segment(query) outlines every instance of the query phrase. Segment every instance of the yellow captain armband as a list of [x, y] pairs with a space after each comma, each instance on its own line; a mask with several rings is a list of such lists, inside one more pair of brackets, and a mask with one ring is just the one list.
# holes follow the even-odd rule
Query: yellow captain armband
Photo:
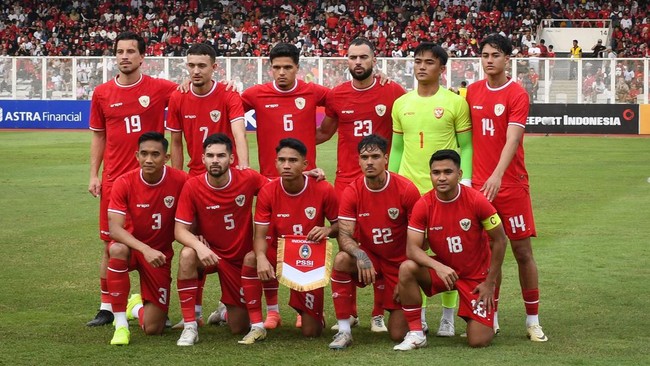
[[480, 221], [485, 230], [489, 230], [493, 229], [499, 225], [500, 223], [501, 225], [501, 220], [497, 213], [495, 213], [489, 217], [484, 220]]

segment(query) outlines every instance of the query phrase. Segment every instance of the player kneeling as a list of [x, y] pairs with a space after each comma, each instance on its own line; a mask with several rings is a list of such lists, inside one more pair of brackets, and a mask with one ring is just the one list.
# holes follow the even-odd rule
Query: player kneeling
[[[420, 287], [427, 296], [454, 289], [459, 292], [460, 304], [458, 315], [467, 321], [467, 343], [472, 347], [487, 347], [494, 337], [493, 318], [495, 281], [500, 273], [505, 251], [506, 237], [497, 211], [480, 192], [459, 184], [462, 174], [460, 167], [460, 156], [454, 150], [439, 150], [433, 154], [429, 162], [431, 179], [435, 189], [428, 192], [415, 204], [408, 228], [406, 254], [409, 259], [399, 267], [399, 298], [410, 330], [402, 343], [395, 346], [394, 350], [406, 351], [426, 346], [427, 341], [422, 331], [420, 315], [421, 302]], [[425, 239], [436, 256], [426, 255]], [[494, 244], [490, 250], [490, 240]]]
[[[138, 318], [140, 325], [147, 335], [161, 334], [164, 329], [168, 311], [171, 277], [171, 261], [174, 254], [172, 244], [174, 240], [174, 218], [180, 193], [188, 175], [180, 170], [174, 169], [165, 165], [170, 156], [167, 154], [168, 142], [159, 132], [148, 132], [141, 135], [136, 156], [141, 168], [126, 173], [119, 178], [114, 185], [108, 210], [109, 227], [110, 235], [113, 240], [109, 245], [109, 257], [107, 277], [108, 286], [115, 318], [115, 332], [110, 344], [115, 345], [127, 345], [130, 341], [130, 332], [128, 328], [128, 319]], [[141, 294], [134, 295], [127, 301], [130, 285], [128, 271], [139, 270]]]
[[[284, 236], [304, 236], [307, 241], [319, 242], [329, 237], [336, 237], [338, 233], [338, 225], [337, 221], [338, 205], [334, 188], [327, 182], [302, 174], [308, 165], [307, 157], [307, 148], [304, 143], [293, 138], [281, 139], [276, 149], [276, 167], [280, 178], [273, 180], [261, 189], [258, 196], [254, 218], [254, 233], [253, 250], [245, 255], [241, 282], [251, 323], [251, 330], [238, 344], [250, 345], [265, 339], [267, 334], [262, 319], [261, 299], [263, 283], [276, 278], [275, 272], [278, 256], [278, 239]], [[324, 321], [323, 313], [324, 291], [322, 287], [307, 291], [290, 290], [290, 304], [302, 317], [302, 334], [306, 337], [318, 337], [322, 332]], [[329, 227], [325, 225], [325, 218], [331, 223]]]
[[[198, 326], [195, 309], [200, 290], [198, 276], [200, 270], [204, 274], [218, 272], [221, 291], [221, 304], [216, 315], [219, 320], [226, 320], [233, 334], [243, 334], [248, 331], [249, 318], [241, 292], [241, 272], [244, 256], [253, 249], [252, 205], [255, 197], [259, 191], [269, 180], [252, 169], [239, 170], [230, 168], [234, 161], [232, 141], [225, 134], [212, 134], [204, 140], [202, 158], [206, 172], [188, 180], [180, 196], [176, 218], [175, 232], [176, 238], [185, 247], [181, 250], [177, 285], [183, 319], [184, 329], [177, 342], [177, 346], [193, 346], [198, 340]], [[200, 233], [203, 240], [196, 236], [194, 232]]]
[[399, 265], [406, 260], [406, 242], [408, 221], [414, 205], [421, 198], [417, 187], [408, 179], [386, 170], [388, 159], [388, 141], [375, 134], [364, 137], [358, 144], [359, 164], [364, 175], [356, 179], [346, 187], [341, 198], [339, 214], [339, 232], [338, 241], [340, 250], [335, 259], [332, 274], [332, 294], [338, 325], [338, 332], [329, 346], [330, 349], [344, 349], [351, 345], [352, 341], [350, 316], [353, 315], [353, 293], [355, 285], [362, 287], [374, 283], [378, 277], [383, 277], [385, 286], [380, 303], [381, 308], [390, 312], [388, 330], [393, 340], [401, 340], [408, 330], [401, 307], [394, 297], [398, 281]]

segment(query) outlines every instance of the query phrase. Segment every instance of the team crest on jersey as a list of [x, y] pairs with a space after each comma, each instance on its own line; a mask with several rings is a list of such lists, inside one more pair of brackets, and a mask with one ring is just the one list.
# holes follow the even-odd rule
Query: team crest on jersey
[[305, 244], [301, 246], [299, 250], [299, 254], [302, 259], [307, 259], [311, 257], [312, 251], [310, 246], [306, 244]]
[[394, 220], [395, 219], [399, 216], [399, 210], [396, 208], [389, 208], [388, 210], [388, 214], [390, 218]]
[[172, 196], [165, 196], [163, 200], [166, 207], [168, 208], [172, 208], [174, 204], [175, 198]]
[[305, 107], [306, 103], [305, 99], [301, 97], [295, 99], [295, 104], [297, 108], [301, 110]]
[[375, 110], [378, 116], [383, 117], [387, 109], [385, 105], [381, 104], [375, 106]]
[[141, 96], [140, 96], [138, 100], [142, 107], [146, 108], [149, 106], [150, 102], [150, 97], [145, 95]]
[[459, 223], [461, 228], [465, 231], [469, 231], [469, 230], [471, 226], [471, 220], [467, 218], [465, 218], [459, 221]]
[[496, 116], [500, 116], [504, 113], [505, 109], [505, 106], [502, 104], [496, 104], [494, 108], [494, 114], [495, 112]]
[[304, 211], [306, 215], [307, 218], [311, 220], [316, 216], [316, 208], [312, 207], [306, 207]]
[[242, 207], [244, 205], [245, 201], [245, 195], [241, 194], [235, 198], [235, 203], [240, 207]]
[[444, 108], [440, 107], [438, 107], [434, 109], [434, 116], [439, 119], [443, 117], [444, 113]]
[[221, 114], [222, 113], [218, 110], [212, 110], [210, 113], [210, 117], [213, 122], [216, 123], [220, 120]]

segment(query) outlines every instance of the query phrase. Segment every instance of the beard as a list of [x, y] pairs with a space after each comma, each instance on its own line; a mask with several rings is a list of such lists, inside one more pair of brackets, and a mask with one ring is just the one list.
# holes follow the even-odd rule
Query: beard
[[210, 169], [208, 169], [208, 174], [214, 178], [219, 178], [228, 172], [228, 167], [227, 167], [213, 166], [215, 167], [210, 167]]
[[352, 77], [357, 80], [360, 81], [367, 79], [372, 73], [374, 69], [370, 68], [369, 69], [365, 69], [363, 73], [359, 74], [358, 74], [352, 69], [349, 70]]

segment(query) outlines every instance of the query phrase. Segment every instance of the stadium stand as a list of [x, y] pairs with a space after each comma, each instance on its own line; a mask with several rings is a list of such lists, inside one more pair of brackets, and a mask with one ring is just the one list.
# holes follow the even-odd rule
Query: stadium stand
[[21, 56], [100, 56], [109, 54], [112, 41], [121, 30], [128, 29], [142, 33], [149, 42], [148, 56], [181, 56], [193, 42], [208, 42], [213, 44], [219, 56], [267, 56], [270, 48], [278, 41], [293, 42], [300, 47], [304, 56], [342, 57], [349, 41], [362, 34], [376, 43], [379, 57], [406, 57], [422, 39], [441, 43], [454, 57], [477, 57], [477, 42], [483, 35], [494, 32], [502, 33], [512, 39], [520, 54], [525, 57], [541, 21], [556, 21], [567, 27], [585, 27], [591, 24], [571, 21], [581, 19], [611, 19], [613, 28], [611, 47], [618, 57], [650, 57], [647, 44], [650, 40], [650, 23], [647, 6], [640, 6], [637, 1], [607, 1], [597, 0], [552, 2], [548, 0], [465, 1], [457, 0], [402, 1], [396, 0], [352, 1], [333, 0], [321, 1], [291, 1], [287, 0], [201, 1], [143, 0], [101, 1], [84, 0], [62, 1], [4, 0], [0, 17], [0, 55]]
[[[0, 11], [0, 96], [7, 95], [11, 86], [7, 70], [11, 63], [4, 56], [35, 56], [88, 57], [76, 67], [76, 87], [70, 84], [71, 63], [48, 57], [46, 88], [52, 94], [85, 99], [105, 77], [93, 56], [111, 56], [113, 41], [120, 31], [127, 29], [142, 33], [148, 42], [147, 56], [182, 57], [193, 42], [207, 42], [213, 45], [219, 57], [265, 57], [276, 42], [282, 41], [297, 44], [303, 57], [343, 57], [349, 41], [358, 36], [365, 36], [375, 43], [379, 57], [408, 58], [418, 43], [425, 40], [440, 43], [453, 58], [474, 58], [478, 56], [478, 43], [484, 35], [495, 32], [505, 35], [513, 41], [518, 73], [531, 67], [538, 73], [539, 85], [557, 89], [546, 91], [535, 87], [535, 100], [549, 94], [581, 99], [573, 88], [562, 89], [562, 70], [568, 70], [570, 63], [563, 54], [558, 54], [558, 61], [551, 62], [557, 75], [552, 87], [547, 82], [542, 65], [535, 57], [553, 57], [537, 33], [541, 25], [579, 28], [599, 26], [598, 19], [611, 21], [611, 34], [605, 41], [607, 48], [597, 53], [602, 60], [584, 63], [582, 93], [583, 100], [614, 99], [618, 102], [631, 101], [644, 94], [643, 61], [621, 59], [650, 57], [650, 20], [647, 7], [634, 0], [565, 0], [559, 3], [548, 0], [480, 0], [476, 1], [464, 0], [378, 0], [364, 1], [326, 0], [322, 1], [288, 0], [195, 0], [185, 1], [163, 0], [5, 0]], [[43, 81], [42, 65], [29, 58], [18, 58], [16, 66], [18, 80], [30, 80], [19, 87], [30, 97], [41, 97]], [[471, 82], [479, 76], [476, 63], [455, 61], [450, 64], [453, 85], [464, 79]], [[251, 71], [234, 77], [244, 86], [255, 84], [258, 64], [256, 60], [232, 59], [233, 68]], [[394, 77], [408, 88], [409, 65], [406, 61], [406, 68]], [[529, 53], [533, 40], [539, 43], [540, 53]], [[308, 67], [302, 77], [308, 79], [317, 74], [316, 66], [312, 73]], [[582, 44], [585, 59], [591, 57], [590, 45]], [[343, 78], [343, 74], [327, 69], [322, 73]], [[521, 82], [528, 84], [528, 75], [523, 73]], [[611, 88], [613, 77], [616, 81], [616, 91]], [[613, 65], [602, 59], [617, 59]], [[330, 79], [334, 85], [342, 80]], [[620, 85], [618, 76], [627, 86]]]

